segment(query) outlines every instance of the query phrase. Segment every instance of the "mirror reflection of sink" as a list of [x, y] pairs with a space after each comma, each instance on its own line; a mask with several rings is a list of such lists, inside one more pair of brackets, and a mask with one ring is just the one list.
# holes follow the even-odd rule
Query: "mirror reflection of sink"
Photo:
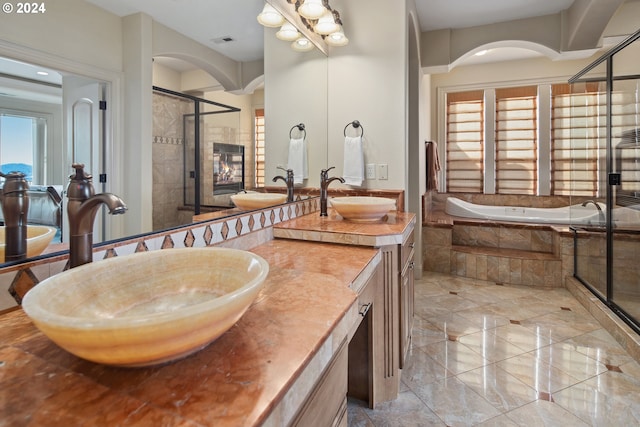
[[239, 193], [231, 196], [231, 199], [238, 208], [245, 210], [261, 209], [280, 204], [285, 203], [287, 198], [286, 194], [250, 192], [248, 193]]
[[[27, 258], [34, 257], [40, 255], [47, 247], [50, 244], [56, 233], [56, 228], [46, 226], [30, 225], [27, 228]], [[3, 262], [5, 258], [5, 227], [0, 225], [0, 257]]]
[[380, 220], [392, 210], [395, 210], [395, 200], [387, 198], [378, 197], [356, 196], [338, 197], [330, 199], [331, 206], [335, 209], [338, 214], [347, 220], [359, 222], [370, 222]]
[[250, 252], [224, 248], [183, 248], [151, 251], [116, 257], [84, 265], [68, 270], [43, 281], [25, 295], [22, 305], [25, 312], [42, 332], [61, 347], [75, 355], [94, 362], [117, 366], [148, 366], [179, 359], [200, 350], [216, 339], [237, 322], [257, 296], [269, 271], [268, 263], [262, 258]]

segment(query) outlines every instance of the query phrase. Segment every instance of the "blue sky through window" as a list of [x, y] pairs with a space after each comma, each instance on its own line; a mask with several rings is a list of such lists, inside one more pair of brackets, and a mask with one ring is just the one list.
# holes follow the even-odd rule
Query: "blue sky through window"
[[7, 115], [0, 115], [0, 166], [3, 173], [8, 173], [13, 171], [17, 171], [25, 173], [27, 181], [32, 182], [33, 158], [33, 147], [35, 123], [33, 118]]

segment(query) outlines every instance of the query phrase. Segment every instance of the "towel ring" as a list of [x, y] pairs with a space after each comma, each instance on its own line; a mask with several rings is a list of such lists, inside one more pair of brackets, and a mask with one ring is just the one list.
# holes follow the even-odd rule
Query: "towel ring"
[[289, 134], [291, 140], [292, 136], [292, 133], [295, 128], [296, 128], [301, 132], [303, 132], [303, 139], [306, 139], [306, 132], [305, 125], [302, 123], [298, 123], [300, 124], [295, 125], [290, 129], [290, 133]]
[[354, 120], [353, 122], [347, 124], [344, 129], [343, 133], [346, 138], [346, 131], [349, 126], [351, 126], [355, 129], [356, 129], [360, 128], [361, 132], [360, 137], [362, 137], [364, 133], [364, 129], [363, 127], [358, 120]]

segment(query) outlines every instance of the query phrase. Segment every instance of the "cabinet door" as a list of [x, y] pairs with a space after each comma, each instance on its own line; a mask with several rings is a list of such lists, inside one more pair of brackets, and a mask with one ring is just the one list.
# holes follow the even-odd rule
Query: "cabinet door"
[[401, 304], [400, 323], [400, 368], [402, 369], [406, 360], [411, 343], [412, 331], [414, 316], [414, 261], [409, 261], [405, 267], [401, 276], [400, 297]]

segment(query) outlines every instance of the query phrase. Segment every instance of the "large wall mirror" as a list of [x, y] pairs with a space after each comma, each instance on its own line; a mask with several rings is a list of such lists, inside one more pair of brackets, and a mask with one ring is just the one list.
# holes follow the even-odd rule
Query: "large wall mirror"
[[[294, 124], [304, 123], [308, 142], [309, 175], [307, 179], [296, 187], [319, 187], [319, 170], [327, 166], [327, 58], [320, 51], [298, 52], [292, 50], [289, 43], [276, 39], [274, 29], [261, 27], [255, 19], [265, 3], [261, 0], [243, 1], [227, 0], [220, 2], [196, 1], [215, 10], [205, 24], [209, 27], [242, 20], [244, 33], [259, 33], [261, 58], [264, 62], [264, 84], [256, 88], [228, 91], [220, 84], [197, 85], [204, 69], [197, 64], [178, 61], [168, 56], [158, 57], [153, 65], [154, 83], [240, 109], [224, 119], [217, 118], [213, 127], [218, 128], [209, 139], [212, 157], [214, 143], [243, 146], [245, 155], [245, 187], [254, 188], [256, 179], [254, 138], [256, 111], [264, 112], [264, 151], [264, 184], [268, 186], [283, 185], [272, 182], [272, 178], [283, 173], [278, 167], [287, 167], [290, 130]], [[50, 51], [39, 58], [37, 42], [24, 44], [25, 54], [21, 54], [21, 45], [7, 35], [12, 30], [9, 25], [6, 33], [0, 30], [0, 56], [6, 60], [3, 64], [14, 64], [25, 68], [20, 73], [2, 65], [3, 73], [0, 77], [0, 116], [18, 122], [27, 111], [37, 112], [26, 127], [32, 128], [33, 160], [31, 185], [42, 189], [47, 203], [54, 212], [54, 227], [66, 229], [66, 198], [64, 194], [71, 168], [73, 150], [65, 141], [74, 124], [65, 121], [66, 113], [67, 89], [91, 89], [97, 95], [112, 98], [122, 87], [112, 85], [108, 77], [118, 73], [110, 70], [88, 77], [73, 73], [76, 67], [64, 65], [74, 62], [66, 58], [58, 62]], [[80, 6], [77, 13], [106, 4], [120, 3], [130, 9], [130, 13], [141, 11], [153, 17], [153, 9], [148, 12], [142, 9], [145, 1], [72, 0]], [[163, 107], [153, 112], [153, 125], [167, 128], [171, 120], [187, 123], [193, 120], [192, 111], [184, 111], [177, 115], [167, 115]], [[135, 235], [191, 223], [193, 215], [183, 214], [176, 220], [154, 222], [153, 230], [139, 230]], [[167, 170], [175, 167], [181, 160], [163, 156], [162, 164], [154, 162], [154, 174], [166, 175]], [[151, 208], [156, 209], [168, 192], [182, 192], [182, 182], [180, 189], [148, 188], [153, 194]], [[68, 26], [68, 22], [55, 22], [62, 15], [52, 12], [39, 18], [46, 21], [42, 28]], [[94, 243], [110, 239], [109, 224], [106, 220], [105, 225], [95, 230]], [[233, 41], [220, 48], [220, 53], [231, 59], [234, 55]], [[78, 160], [89, 164], [101, 162], [100, 151], [91, 150], [96, 156]], [[47, 81], [33, 73], [41, 69], [51, 73], [54, 81]], [[121, 142], [110, 140], [112, 135], [106, 135], [105, 153]], [[91, 63], [96, 52], [81, 58], [80, 63]], [[0, 163], [19, 163], [4, 153]], [[94, 170], [89, 170], [95, 177], [96, 192], [103, 191]], [[117, 24], [123, 15], [110, 12], [114, 17], [108, 20]], [[136, 112], [112, 111], [108, 113], [115, 117]], [[64, 230], [52, 242], [64, 240]], [[115, 172], [108, 179], [124, 179]], [[78, 99], [85, 99], [90, 95], [78, 93]], [[46, 132], [42, 131], [43, 119], [47, 122]], [[46, 51], [47, 42], [43, 41], [42, 51]], [[11, 127], [5, 123], [2, 128], [7, 131]], [[9, 91], [9, 82], [17, 86]], [[38, 31], [26, 27], [23, 31]], [[32, 34], [26, 39], [38, 39]], [[182, 163], [177, 167], [184, 172]], [[229, 214], [238, 213], [232, 209]], [[79, 25], [78, 30], [87, 26]]]

